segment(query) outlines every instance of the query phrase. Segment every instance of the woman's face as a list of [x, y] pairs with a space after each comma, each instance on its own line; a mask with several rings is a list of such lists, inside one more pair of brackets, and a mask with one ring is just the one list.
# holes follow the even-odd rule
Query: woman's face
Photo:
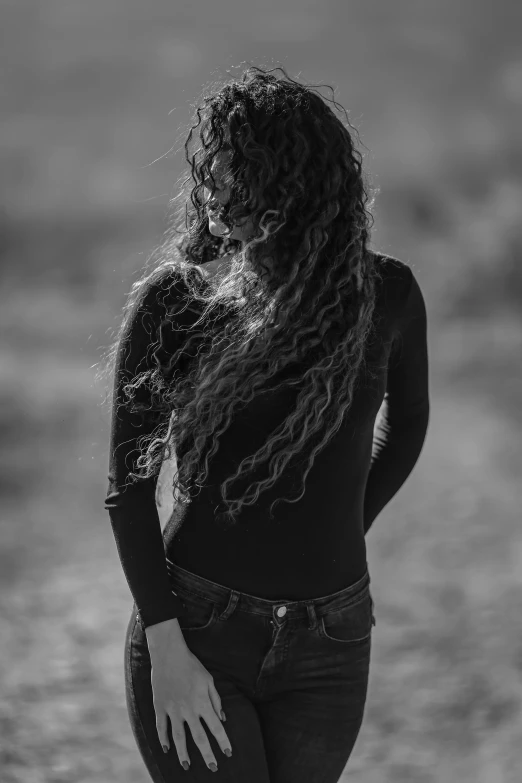
[[[215, 213], [215, 206], [226, 205], [230, 198], [230, 186], [226, 184], [226, 176], [228, 167], [232, 159], [233, 151], [220, 151], [216, 155], [211, 167], [211, 172], [215, 182], [216, 189], [212, 195], [212, 182], [208, 179], [204, 184], [204, 195], [205, 201], [210, 200], [207, 206], [207, 210], [209, 221], [209, 229], [210, 233], [216, 236], [224, 236], [228, 228], [219, 219]], [[253, 227], [251, 222], [248, 218], [244, 218], [242, 224], [235, 224], [232, 233], [227, 236], [232, 239], [246, 242], [253, 232]], [[217, 205], [212, 203], [217, 201]]]

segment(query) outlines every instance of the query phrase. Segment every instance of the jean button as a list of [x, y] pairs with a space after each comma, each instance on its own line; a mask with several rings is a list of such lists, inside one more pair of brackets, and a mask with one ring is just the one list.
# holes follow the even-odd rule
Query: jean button
[[276, 613], [278, 617], [282, 617], [286, 614], [287, 610], [286, 606], [282, 606], [277, 609]]

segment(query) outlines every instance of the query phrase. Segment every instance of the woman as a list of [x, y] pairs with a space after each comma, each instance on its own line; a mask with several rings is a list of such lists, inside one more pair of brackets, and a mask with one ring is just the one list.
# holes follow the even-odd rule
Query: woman
[[[424, 443], [429, 414], [425, 303], [417, 281], [406, 263], [369, 250], [369, 195], [348, 127], [313, 88], [253, 67], [205, 99], [185, 145], [193, 181], [188, 219], [166, 237], [159, 264], [133, 287], [110, 359], [114, 377], [109, 483], [105, 504], [134, 602], [125, 643], [126, 697], [132, 729], [152, 781], [205, 781], [212, 769], [217, 780], [260, 783], [333, 783], [340, 778], [360, 730], [367, 693], [372, 627], [375, 622], [364, 534], [413, 469]], [[178, 469], [171, 482], [176, 508], [162, 533], [155, 496], [159, 468], [174, 457]], [[386, 395], [387, 415], [380, 432], [374, 437], [375, 421]], [[188, 150], [197, 129], [200, 142], [192, 155]]]

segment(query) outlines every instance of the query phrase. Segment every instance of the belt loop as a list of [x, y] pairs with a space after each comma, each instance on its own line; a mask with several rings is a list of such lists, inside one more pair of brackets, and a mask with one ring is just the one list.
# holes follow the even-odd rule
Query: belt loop
[[307, 601], [306, 606], [308, 615], [310, 623], [308, 629], [311, 630], [315, 630], [318, 624], [317, 617], [313, 603]]
[[229, 598], [228, 603], [224, 611], [219, 615], [219, 619], [226, 620], [232, 614], [236, 607], [240, 597], [240, 593], [231, 589]]

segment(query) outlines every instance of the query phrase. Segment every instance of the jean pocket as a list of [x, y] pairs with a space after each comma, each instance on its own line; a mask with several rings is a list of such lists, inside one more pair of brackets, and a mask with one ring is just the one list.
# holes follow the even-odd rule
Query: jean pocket
[[218, 620], [218, 612], [214, 601], [186, 590], [176, 588], [176, 593], [184, 606], [185, 612], [177, 618], [181, 631], [193, 631], [204, 630], [211, 627]]
[[368, 590], [363, 597], [355, 602], [344, 606], [336, 610], [330, 611], [318, 618], [319, 634], [329, 640], [349, 645], [362, 644], [370, 639], [374, 622], [373, 601]]

